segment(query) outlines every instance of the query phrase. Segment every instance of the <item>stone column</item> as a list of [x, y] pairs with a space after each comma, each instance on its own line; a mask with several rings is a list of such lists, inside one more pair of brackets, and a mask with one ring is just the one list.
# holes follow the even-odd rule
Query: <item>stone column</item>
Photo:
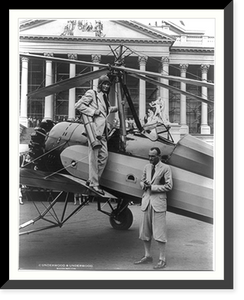
[[[146, 81], [139, 79], [139, 117], [140, 121], [143, 121], [146, 114]], [[141, 71], [145, 71], [146, 69], [146, 63], [148, 58], [145, 56], [139, 56], [138, 58], [139, 66]]]
[[[76, 90], [75, 88], [71, 88], [70, 90], [69, 88], [69, 95], [68, 112], [68, 119], [73, 120], [75, 119], [75, 106], [76, 94]], [[75, 77], [76, 75], [76, 64], [74, 64], [70, 63], [69, 74], [69, 78]], [[77, 58], [77, 54], [68, 54], [68, 58], [74, 60], [78, 59]]]
[[[165, 88], [161, 87], [159, 89], [159, 95], [163, 100], [165, 104], [165, 116], [166, 120], [169, 120], [169, 90]], [[165, 75], [169, 75], [169, 57], [162, 57], [161, 60], [161, 74]], [[167, 85], [169, 84], [169, 80], [167, 79], [159, 78], [159, 81]]]
[[[201, 134], [210, 134], [210, 126], [208, 126], [208, 106], [207, 104], [202, 102], [201, 107]], [[208, 81], [207, 80], [207, 75], [210, 65], [201, 65], [202, 76], [202, 80]], [[206, 87], [202, 87], [202, 98], [208, 99], [208, 90]]]
[[[45, 97], [45, 104], [44, 115], [44, 119], [53, 120], [53, 95], [50, 95]], [[52, 61], [47, 59], [46, 62], [46, 73], [45, 82], [45, 86], [51, 85], [53, 82], [52, 65]], [[44, 53], [44, 56], [49, 57], [53, 57], [53, 54], [51, 53]]]
[[22, 60], [22, 64], [21, 83], [21, 93], [20, 112], [20, 124], [21, 124], [26, 127], [28, 126], [27, 115], [27, 105], [28, 81], [28, 61], [29, 59], [25, 57], [22, 57], [21, 62]]
[[[188, 134], [189, 132], [189, 128], [187, 124], [186, 115], [186, 96], [182, 94], [180, 96], [180, 126], [181, 124], [180, 133], [183, 134]], [[188, 64], [181, 64], [180, 67], [181, 73], [181, 77], [185, 78], [186, 77], [186, 73], [188, 66]], [[181, 83], [181, 89], [182, 91], [186, 91], [186, 84], [182, 82]]]
[[[101, 59], [101, 55], [97, 54], [93, 54], [95, 55], [92, 55], [92, 62], [95, 63], [100, 63]], [[97, 91], [98, 79], [94, 79], [93, 82], [93, 89]], [[99, 69], [99, 67], [95, 66], [93, 66], [93, 71], [95, 71]]]

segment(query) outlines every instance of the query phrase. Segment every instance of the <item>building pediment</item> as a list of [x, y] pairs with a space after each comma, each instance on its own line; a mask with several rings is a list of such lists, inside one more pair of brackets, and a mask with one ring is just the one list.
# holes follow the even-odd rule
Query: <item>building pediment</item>
[[30, 20], [22, 20], [19, 27], [21, 36], [26, 35], [34, 37], [35, 36], [39, 36], [65, 37], [85, 39], [87, 38], [108, 39], [125, 39], [134, 40], [132, 39], [141, 40], [162, 40], [160, 42], [171, 43], [175, 40], [173, 38], [138, 22], [125, 20], [96, 20], [88, 19], [90, 20], [75, 19], [39, 20], [34, 19]]

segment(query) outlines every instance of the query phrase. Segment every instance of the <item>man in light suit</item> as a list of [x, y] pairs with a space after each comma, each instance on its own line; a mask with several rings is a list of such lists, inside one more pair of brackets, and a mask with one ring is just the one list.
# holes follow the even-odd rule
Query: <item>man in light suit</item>
[[88, 152], [89, 162], [89, 177], [88, 181], [89, 185], [97, 192], [104, 194], [104, 192], [99, 185], [99, 181], [105, 168], [107, 161], [108, 157], [107, 138], [108, 136], [107, 119], [110, 113], [116, 112], [118, 110], [116, 106], [111, 106], [108, 99], [108, 94], [110, 89], [111, 83], [107, 75], [103, 75], [99, 78], [98, 83], [97, 92], [93, 90], [88, 90], [82, 98], [76, 103], [75, 108], [81, 113], [91, 117], [93, 117], [94, 127], [96, 139], [100, 141], [101, 147], [92, 148], [90, 141], [88, 140], [89, 154]]
[[170, 167], [160, 161], [160, 148], [154, 147], [149, 150], [149, 163], [144, 168], [142, 178], [140, 184], [143, 190], [145, 191], [142, 197], [141, 209], [143, 213], [143, 216], [139, 232], [139, 238], [143, 240], [145, 253], [144, 257], [134, 264], [143, 264], [152, 263], [153, 259], [151, 255], [151, 241], [152, 237], [157, 241], [159, 248], [159, 261], [154, 267], [154, 269], [163, 269], [166, 265], [166, 243], [167, 241], [166, 228], [167, 192], [171, 190], [173, 186], [172, 175]]

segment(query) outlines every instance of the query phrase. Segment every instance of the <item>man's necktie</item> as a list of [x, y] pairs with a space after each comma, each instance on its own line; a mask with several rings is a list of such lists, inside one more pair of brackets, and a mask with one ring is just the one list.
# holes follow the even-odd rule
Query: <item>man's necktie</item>
[[152, 165], [151, 177], [151, 181], [152, 180], [155, 173], [155, 165]]
[[106, 107], [107, 111], [107, 115], [109, 111], [109, 105], [107, 97], [107, 96], [104, 92], [103, 97]]

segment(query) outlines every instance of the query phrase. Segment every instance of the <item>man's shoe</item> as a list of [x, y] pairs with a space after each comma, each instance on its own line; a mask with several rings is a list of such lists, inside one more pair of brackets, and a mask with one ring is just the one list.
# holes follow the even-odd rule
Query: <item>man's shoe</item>
[[153, 267], [153, 268], [157, 270], [158, 269], [162, 269], [166, 267], [166, 262], [163, 260], [159, 260], [158, 264]]
[[134, 262], [135, 265], [141, 264], [145, 264], [152, 263], [153, 262], [153, 258], [148, 256], [144, 256], [141, 260]]

